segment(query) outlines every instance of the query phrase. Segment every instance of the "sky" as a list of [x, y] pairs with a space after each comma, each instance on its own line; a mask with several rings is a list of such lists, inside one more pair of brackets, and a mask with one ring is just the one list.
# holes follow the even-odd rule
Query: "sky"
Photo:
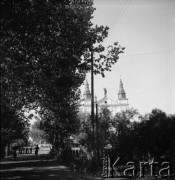
[[[141, 114], [150, 113], [152, 109], [156, 108], [160, 109], [168, 114], [175, 114], [175, 0], [94, 0], [94, 6], [96, 9], [93, 15], [93, 24], [108, 26], [110, 27], [108, 36], [104, 42], [104, 47], [118, 41], [121, 46], [126, 48], [125, 53], [120, 55], [117, 63], [113, 66], [112, 71], [105, 74], [105, 78], [103, 78], [99, 75], [95, 76], [94, 83], [94, 93], [97, 97], [98, 100], [102, 98], [104, 94], [103, 88], [107, 88], [107, 96], [116, 101], [119, 87], [120, 78], [122, 79], [127, 98], [129, 99], [130, 106], [136, 108]], [[87, 74], [87, 79], [90, 85], [90, 74]], [[82, 95], [84, 91], [84, 85], [81, 85]]]

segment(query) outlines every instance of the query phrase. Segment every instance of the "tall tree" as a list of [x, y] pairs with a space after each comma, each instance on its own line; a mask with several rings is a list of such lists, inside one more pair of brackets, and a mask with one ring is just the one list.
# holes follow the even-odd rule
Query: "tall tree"
[[17, 141], [21, 141], [21, 140], [25, 141], [28, 139], [29, 125], [28, 119], [23, 116], [24, 115], [16, 111], [16, 110], [12, 108], [6, 106], [6, 104], [3, 104], [3, 106], [1, 106], [1, 158], [4, 158], [5, 154], [5, 148], [8, 144], [13, 143]]
[[[111, 143], [111, 139], [112, 131], [111, 132], [112, 124], [112, 118], [110, 110], [107, 108], [102, 108], [99, 113], [98, 122], [98, 132], [96, 132], [95, 140], [96, 140], [95, 144], [96, 144], [95, 148], [97, 153], [102, 152], [105, 146], [109, 144], [107, 143]], [[80, 119], [81, 117], [81, 125], [79, 133], [78, 138], [80, 142], [83, 146], [87, 147], [90, 153], [93, 147], [93, 144], [92, 139], [93, 141], [92, 130], [93, 132], [92, 127], [90, 119], [90, 115], [85, 114], [81, 114]]]
[[162, 157], [169, 159], [175, 159], [174, 155], [175, 141], [175, 135], [174, 131], [175, 125], [175, 120], [174, 115], [168, 115], [164, 112], [158, 109], [153, 109], [152, 112], [147, 115], [148, 116], [143, 117], [143, 120], [140, 124], [140, 129], [139, 136], [140, 136], [138, 144], [140, 145], [140, 151], [144, 153], [142, 154], [146, 157], [153, 157], [159, 159]]
[[[89, 66], [90, 58], [90, 52], [95, 52], [99, 53], [99, 57], [95, 61], [95, 66], [94, 73], [101, 73], [104, 77], [104, 70], [111, 70], [111, 65], [115, 63], [124, 49], [116, 43], [108, 48], [107, 56], [101, 53], [106, 49], [100, 44], [107, 37], [108, 27], [98, 26], [93, 26], [91, 22], [92, 14], [94, 10], [92, 1], [87, 2], [63, 0], [64, 1], [48, 0], [3, 0], [1, 4], [2, 15], [1, 22], [1, 42], [0, 40], [1, 54], [0, 56], [2, 61], [1, 65], [2, 71], [1, 86], [2, 92], [1, 97], [9, 101], [2, 101], [14, 107], [16, 111], [21, 110], [23, 106], [33, 108], [33, 105], [41, 107], [42, 118], [49, 121], [46, 112], [49, 112], [50, 116], [54, 122], [50, 127], [54, 124], [54, 128], [50, 132], [55, 128], [56, 137], [60, 137], [63, 142], [69, 133], [74, 131], [72, 118], [77, 116], [79, 93], [78, 88], [84, 80], [86, 72], [90, 70]], [[61, 127], [61, 131], [57, 130]]]
[[132, 159], [135, 153], [135, 148], [136, 144], [135, 139], [133, 133], [132, 133], [135, 126], [135, 121], [132, 120], [135, 120], [139, 115], [139, 114], [137, 110], [133, 108], [128, 108], [130, 109], [123, 110], [120, 112], [116, 113], [116, 114], [113, 120], [112, 124], [114, 128], [113, 138], [111, 139], [115, 150], [115, 154], [116, 152], [118, 157], [118, 155], [124, 158], [126, 160]]

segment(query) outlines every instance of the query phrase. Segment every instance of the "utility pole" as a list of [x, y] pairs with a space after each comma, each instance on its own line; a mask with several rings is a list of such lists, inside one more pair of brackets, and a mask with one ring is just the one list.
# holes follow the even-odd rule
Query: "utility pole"
[[95, 135], [94, 131], [95, 133], [94, 122], [94, 79], [93, 68], [94, 64], [93, 59], [93, 53], [91, 50], [91, 118], [92, 122], [93, 136], [93, 143], [92, 141], [93, 150], [94, 152], [94, 148], [95, 142], [94, 144], [95, 140]]
[[93, 70], [94, 66], [93, 57], [93, 51], [91, 51], [91, 113], [92, 129], [93, 130], [92, 134], [93, 132], [92, 137], [92, 151], [93, 155], [92, 160], [92, 170], [94, 170], [95, 166], [94, 168], [95, 164], [94, 160], [95, 146], [95, 134], [94, 119], [94, 77]]
[[99, 137], [98, 136], [98, 104], [96, 101], [96, 144], [97, 158], [97, 162], [99, 162], [99, 147], [98, 144], [99, 146], [98, 141]]

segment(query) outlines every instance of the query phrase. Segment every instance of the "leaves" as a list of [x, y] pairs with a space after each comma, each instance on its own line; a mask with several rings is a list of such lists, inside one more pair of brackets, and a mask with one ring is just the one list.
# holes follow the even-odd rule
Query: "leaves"
[[[94, 9], [91, 2], [87, 4], [75, 3], [73, 4], [66, 0], [62, 1], [42, 0], [26, 0], [22, 1], [10, 0], [3, 0], [2, 3], [1, 34], [2, 34], [0, 42], [1, 54], [0, 56], [2, 73], [1, 82], [1, 96], [3, 100], [2, 106], [11, 108], [15, 112], [22, 112], [23, 108], [33, 108], [40, 107], [40, 115], [43, 120], [42, 125], [42, 129], [48, 133], [50, 140], [54, 143], [58, 141], [62, 144], [65, 139], [71, 134], [75, 132], [79, 123], [77, 115], [80, 95], [78, 88], [84, 81], [86, 73], [90, 71], [91, 53], [99, 54], [99, 58], [94, 58], [94, 74], [100, 74], [104, 77], [105, 71], [110, 71], [113, 64], [117, 62], [119, 55], [124, 49], [116, 44], [107, 48], [107, 54], [105, 55], [105, 47], [101, 44], [108, 34], [108, 27], [100, 26], [93, 27], [91, 21]], [[19, 130], [16, 126], [13, 130]], [[14, 116], [6, 118], [10, 119]]]
[[[44, 113], [40, 114], [47, 126], [42, 128], [51, 136], [56, 132], [56, 135], [62, 136], [63, 139], [75, 131], [76, 126], [76, 114], [78, 110], [78, 102], [80, 94], [78, 88], [84, 80], [86, 70], [82, 70], [77, 66], [81, 62], [80, 58], [87, 47], [86, 43], [88, 38], [87, 32], [91, 25], [90, 21], [93, 10], [91, 5], [82, 6], [78, 5], [72, 6], [65, 1], [60, 2], [58, 1], [45, 0], [41, 1], [31, 0], [17, 1], [12, 0], [8, 1], [4, 0], [2, 2], [1, 35], [2, 34], [0, 43], [1, 51], [1, 67], [2, 71], [1, 86], [2, 107], [9, 107], [9, 109], [13, 109], [14, 113], [18, 112], [22, 113], [22, 109], [27, 107], [31, 109], [40, 106], [43, 112], [49, 112], [49, 114]], [[8, 125], [13, 131], [17, 132], [20, 129], [12, 124], [8, 124], [8, 122], [15, 122], [20, 119], [17, 117], [13, 120], [14, 115], [6, 117], [2, 120], [4, 127]], [[6, 130], [3, 132], [12, 132]], [[49, 121], [51, 117], [53, 121]], [[88, 68], [86, 65], [84, 69]]]
[[9, 144], [7, 143], [12, 142], [19, 139], [27, 139], [28, 137], [29, 128], [29, 124], [28, 119], [24, 118], [21, 114], [16, 112], [15, 109], [10, 108], [10, 107], [5, 105], [5, 103], [0, 104], [4, 106], [1, 106], [1, 128], [2, 142], [3, 146]]

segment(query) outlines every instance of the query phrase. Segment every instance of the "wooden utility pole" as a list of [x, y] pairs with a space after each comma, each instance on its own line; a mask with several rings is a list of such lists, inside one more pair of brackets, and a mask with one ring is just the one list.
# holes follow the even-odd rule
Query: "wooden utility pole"
[[99, 137], [98, 132], [98, 104], [96, 101], [96, 124], [95, 122], [96, 126], [96, 144], [97, 158], [97, 162], [99, 162], [99, 143], [98, 142], [99, 138], [98, 135]]
[[94, 120], [94, 79], [93, 68], [94, 64], [93, 59], [93, 53], [91, 50], [91, 117], [92, 123], [93, 135], [92, 133], [93, 137], [92, 144], [93, 152], [94, 154], [95, 142], [95, 135]]
[[94, 119], [94, 77], [93, 70], [94, 66], [93, 57], [93, 51], [91, 51], [91, 114], [92, 132], [93, 130], [92, 135], [92, 171], [94, 171], [95, 167], [95, 158], [94, 160], [95, 156], [94, 158], [95, 152], [95, 134]]
[[98, 105], [96, 101], [96, 137], [98, 137]]

